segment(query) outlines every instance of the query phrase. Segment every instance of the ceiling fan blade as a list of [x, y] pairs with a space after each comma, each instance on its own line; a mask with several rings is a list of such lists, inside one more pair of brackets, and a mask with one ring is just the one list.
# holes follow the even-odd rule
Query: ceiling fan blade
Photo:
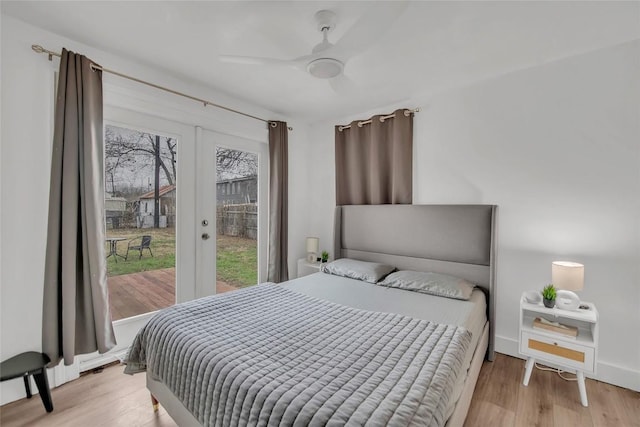
[[343, 56], [346, 56], [345, 60], [364, 51], [381, 38], [384, 34], [402, 14], [408, 5], [408, 1], [396, 1], [380, 3], [374, 2], [368, 3], [368, 9], [332, 48]]
[[337, 94], [342, 95], [353, 95], [358, 91], [358, 87], [354, 81], [344, 74], [341, 74], [333, 78], [329, 79], [329, 83], [331, 87]]
[[297, 65], [295, 61], [287, 60], [283, 60], [274, 58], [260, 57], [243, 56], [227, 55], [219, 55], [218, 57], [221, 62], [241, 64], [250, 65], [267, 65], [290, 66], [295, 66]]

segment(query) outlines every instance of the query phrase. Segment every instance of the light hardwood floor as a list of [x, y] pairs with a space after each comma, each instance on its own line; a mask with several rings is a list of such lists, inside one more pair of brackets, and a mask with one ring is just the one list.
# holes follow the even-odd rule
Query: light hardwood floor
[[[586, 385], [589, 407], [581, 406], [577, 383], [573, 381], [565, 381], [554, 372], [544, 371], [534, 369], [528, 387], [522, 385], [524, 370], [524, 360], [498, 354], [494, 363], [485, 361], [481, 370], [465, 425], [465, 427], [512, 427], [529, 426], [552, 427], [640, 427], [640, 393], [587, 378]], [[566, 373], [565, 377], [575, 377]]]
[[[552, 427], [590, 426], [597, 427], [640, 427], [640, 393], [635, 392], [592, 380], [587, 380], [589, 408], [581, 407], [576, 382], [565, 382], [553, 372], [534, 371], [528, 388], [521, 385], [525, 361], [498, 354], [495, 363], [485, 362], [481, 371], [465, 426], [470, 427], [529, 426]], [[76, 427], [119, 426], [172, 427], [177, 426], [162, 408], [157, 414], [152, 411], [149, 394], [145, 387], [145, 377], [141, 374], [131, 376], [122, 374], [122, 365], [113, 365], [98, 373], [89, 373], [74, 381], [53, 390], [54, 412], [46, 414], [38, 395], [0, 407], [0, 423], [2, 427], [25, 426], [55, 426]]]

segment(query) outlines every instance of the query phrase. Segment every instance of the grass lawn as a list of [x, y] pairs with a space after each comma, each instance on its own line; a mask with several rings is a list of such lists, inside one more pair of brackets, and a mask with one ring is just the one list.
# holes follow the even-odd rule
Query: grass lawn
[[[123, 229], [107, 230], [107, 237], [120, 237], [128, 239], [118, 242], [117, 247], [118, 254], [125, 256], [128, 240], [138, 236], [147, 235], [152, 235], [151, 248], [153, 257], [144, 249], [142, 258], [138, 260], [139, 252], [130, 252], [127, 262], [118, 256], [117, 263], [113, 256], [107, 259], [108, 267], [108, 276], [114, 276], [166, 268], [175, 267], [175, 228], [153, 229], [137, 229]], [[217, 236], [217, 280], [238, 287], [243, 287], [257, 284], [257, 241], [248, 239], [228, 236]], [[108, 246], [105, 251], [108, 253]]]
[[217, 280], [238, 287], [244, 287], [257, 284], [258, 279], [257, 274], [257, 241], [244, 238], [218, 235], [217, 238]]
[[[107, 259], [108, 265], [108, 276], [114, 276], [152, 270], [175, 267], [175, 228], [149, 229], [134, 229], [121, 229], [107, 230], [107, 237], [121, 237], [126, 239], [117, 243], [117, 253], [123, 256], [126, 254], [127, 246], [129, 240], [143, 235], [149, 235], [153, 237], [150, 245], [153, 256], [145, 249], [140, 260], [138, 251], [130, 251], [127, 261], [118, 256], [117, 263], [113, 255]], [[139, 244], [139, 239], [131, 244]], [[106, 246], [106, 254], [110, 248]]]

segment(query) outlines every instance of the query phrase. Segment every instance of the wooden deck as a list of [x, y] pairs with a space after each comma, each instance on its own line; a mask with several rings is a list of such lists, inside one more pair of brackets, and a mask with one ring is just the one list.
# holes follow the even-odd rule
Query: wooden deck
[[[175, 268], [169, 268], [109, 277], [108, 281], [111, 316], [113, 321], [168, 307], [175, 303]], [[222, 293], [238, 289], [219, 280], [216, 285], [216, 293]]]

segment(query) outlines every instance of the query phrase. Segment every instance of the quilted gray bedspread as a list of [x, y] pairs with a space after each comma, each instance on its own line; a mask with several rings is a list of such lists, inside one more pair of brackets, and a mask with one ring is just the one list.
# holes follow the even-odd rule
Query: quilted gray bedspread
[[138, 334], [129, 352], [125, 373], [147, 370], [153, 377], [162, 381], [204, 426], [275, 425], [381, 425], [403, 426], [408, 425], [440, 426], [444, 424], [445, 409], [470, 341], [470, 333], [463, 328], [438, 324], [394, 314], [364, 311], [309, 297], [273, 284], [263, 284], [247, 289], [179, 304], [159, 312]]

